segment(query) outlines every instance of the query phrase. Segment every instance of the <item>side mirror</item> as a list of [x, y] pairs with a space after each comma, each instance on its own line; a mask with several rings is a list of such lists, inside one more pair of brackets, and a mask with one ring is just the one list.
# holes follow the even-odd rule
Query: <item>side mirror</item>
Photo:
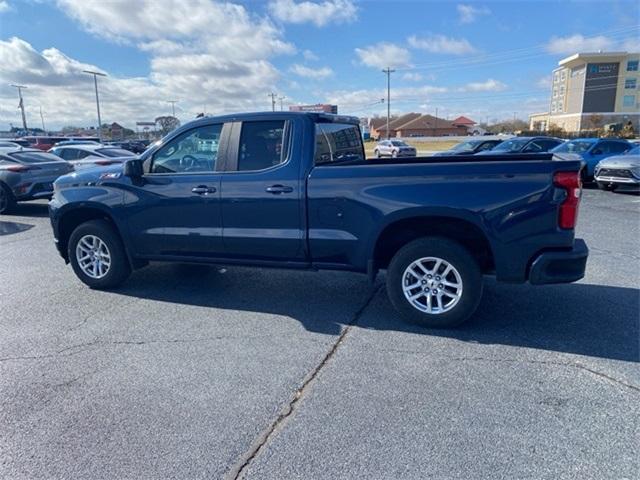
[[124, 162], [123, 171], [123, 175], [129, 177], [133, 178], [137, 178], [142, 177], [144, 173], [143, 164], [142, 160], [136, 159], [131, 159], [133, 160], [128, 160]]
[[600, 149], [595, 149], [590, 153], [593, 155], [600, 155], [604, 152]]

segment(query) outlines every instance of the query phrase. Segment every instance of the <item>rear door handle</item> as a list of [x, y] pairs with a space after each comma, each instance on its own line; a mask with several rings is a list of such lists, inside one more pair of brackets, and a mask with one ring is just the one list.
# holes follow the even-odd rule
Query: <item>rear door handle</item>
[[192, 193], [198, 194], [201, 195], [205, 195], [211, 193], [215, 193], [217, 188], [213, 187], [209, 187], [205, 185], [200, 185], [191, 189]]
[[293, 192], [293, 187], [288, 186], [284, 185], [273, 185], [266, 188], [266, 192], [274, 194], [289, 193]]

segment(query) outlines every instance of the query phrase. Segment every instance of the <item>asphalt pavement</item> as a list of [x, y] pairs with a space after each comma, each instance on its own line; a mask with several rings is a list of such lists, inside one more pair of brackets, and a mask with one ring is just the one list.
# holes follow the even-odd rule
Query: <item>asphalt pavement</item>
[[172, 478], [327, 479], [458, 478], [633, 479], [640, 470], [637, 449], [640, 427], [640, 196], [585, 190], [576, 235], [585, 239], [591, 250], [586, 278], [575, 284], [538, 287], [498, 284], [487, 278], [482, 304], [471, 322], [456, 330], [430, 330], [403, 324], [387, 300], [381, 276], [373, 289], [361, 275], [155, 264], [136, 272], [122, 288], [111, 293], [88, 290], [56, 254], [43, 201], [20, 205], [17, 213], [0, 218], [0, 478], [149, 479]]

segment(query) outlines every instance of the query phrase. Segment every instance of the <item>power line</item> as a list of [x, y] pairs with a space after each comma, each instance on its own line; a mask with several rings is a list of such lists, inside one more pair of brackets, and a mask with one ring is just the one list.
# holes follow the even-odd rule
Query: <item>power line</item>
[[179, 101], [175, 100], [167, 100], [166, 103], [170, 103], [172, 107], [172, 115], [175, 119], [175, 104]]

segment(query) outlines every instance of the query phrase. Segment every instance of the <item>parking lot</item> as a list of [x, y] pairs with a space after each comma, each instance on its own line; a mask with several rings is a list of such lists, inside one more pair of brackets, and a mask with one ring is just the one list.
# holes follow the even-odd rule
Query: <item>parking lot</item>
[[483, 301], [473, 321], [456, 330], [428, 330], [401, 323], [387, 299], [381, 276], [373, 289], [361, 275], [155, 264], [136, 272], [123, 288], [113, 292], [89, 291], [55, 252], [45, 201], [19, 205], [16, 215], [0, 217], [0, 303], [0, 476], [7, 478], [437, 478], [636, 478], [640, 467], [637, 452], [640, 412], [639, 326], [640, 306], [640, 196], [614, 193], [585, 190], [577, 234], [591, 247], [587, 275], [580, 283], [539, 287], [498, 284], [487, 278]]

